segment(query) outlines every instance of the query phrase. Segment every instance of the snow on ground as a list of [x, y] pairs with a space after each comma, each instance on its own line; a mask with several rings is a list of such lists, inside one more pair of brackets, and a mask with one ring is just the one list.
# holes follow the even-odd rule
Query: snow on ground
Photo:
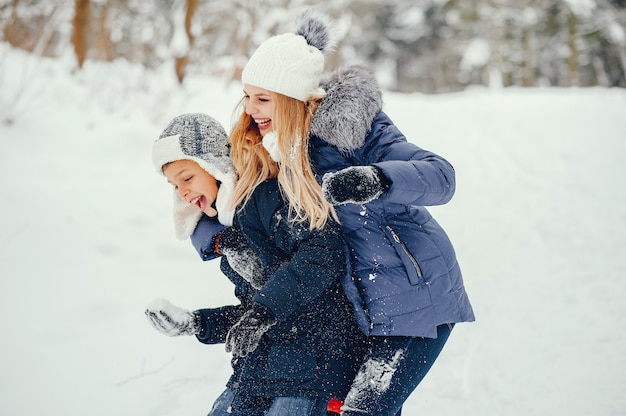
[[[234, 302], [231, 285], [220, 273], [217, 262], [202, 263], [188, 242], [175, 240], [171, 220], [171, 189], [151, 168], [150, 146], [172, 117], [184, 112], [206, 111], [228, 126], [242, 86], [219, 79], [191, 76], [182, 88], [177, 86], [170, 67], [151, 73], [121, 62], [105, 65], [88, 62], [82, 71], [75, 71], [72, 57], [42, 61], [0, 44], [0, 334], [0, 415], [205, 415], [230, 375], [229, 357], [222, 345], [205, 346], [190, 338], [168, 338], [154, 331], [142, 314], [147, 303], [161, 297], [191, 309]], [[626, 186], [626, 90], [541, 88], [496, 90], [474, 89], [451, 95], [402, 95], [385, 92], [385, 109], [412, 142], [449, 158], [457, 170], [457, 194], [448, 205], [431, 209], [454, 241], [477, 318], [475, 323], [458, 325], [434, 369], [405, 405], [405, 415], [525, 416], [534, 415], [626, 415], [626, 255]]]

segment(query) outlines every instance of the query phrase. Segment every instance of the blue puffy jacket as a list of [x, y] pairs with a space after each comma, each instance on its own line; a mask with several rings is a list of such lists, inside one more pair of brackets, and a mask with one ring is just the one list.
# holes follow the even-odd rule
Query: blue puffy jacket
[[311, 155], [314, 168], [320, 179], [326, 173], [356, 165], [377, 166], [391, 183], [390, 188], [380, 198], [366, 204], [348, 204], [336, 206], [344, 236], [351, 250], [353, 276], [344, 279], [344, 288], [355, 308], [360, 329], [367, 335], [436, 337], [436, 327], [441, 324], [474, 321], [474, 316], [464, 285], [453, 247], [447, 235], [424, 206], [443, 204], [449, 201], [455, 191], [455, 174], [451, 165], [439, 156], [409, 143], [383, 112], [379, 112], [373, 121], [371, 131], [361, 146], [347, 153], [317, 137], [311, 137]]
[[321, 83], [327, 94], [315, 114], [310, 135], [310, 156], [320, 183], [324, 174], [355, 165], [377, 166], [391, 183], [390, 188], [378, 199], [366, 204], [348, 204], [336, 206], [344, 235], [350, 248], [353, 274], [344, 278], [344, 290], [353, 304], [360, 328], [366, 335], [437, 337], [436, 327], [441, 324], [473, 321], [474, 317], [453, 247], [447, 235], [424, 206], [446, 204], [455, 193], [455, 173], [453, 168], [444, 158], [410, 143], [382, 110], [382, 95], [374, 78], [365, 68], [354, 66], [333, 72]]

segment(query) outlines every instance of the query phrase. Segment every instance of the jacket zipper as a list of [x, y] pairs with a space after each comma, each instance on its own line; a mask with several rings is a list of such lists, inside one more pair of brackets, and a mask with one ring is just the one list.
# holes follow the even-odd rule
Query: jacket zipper
[[412, 263], [416, 271], [419, 278], [423, 277], [422, 271], [419, 265], [402, 240], [399, 237], [395, 231], [388, 225], [385, 226], [391, 234], [395, 242], [399, 244]]

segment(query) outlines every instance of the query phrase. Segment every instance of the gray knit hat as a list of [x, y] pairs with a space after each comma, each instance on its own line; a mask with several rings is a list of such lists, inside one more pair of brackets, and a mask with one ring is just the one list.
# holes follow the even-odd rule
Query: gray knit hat
[[[162, 168], [165, 164], [180, 160], [190, 160], [195, 162], [217, 180], [221, 182], [216, 199], [215, 205], [218, 212], [218, 220], [225, 225], [232, 225], [234, 210], [229, 208], [231, 198], [234, 187], [234, 168], [229, 155], [229, 149], [227, 144], [228, 136], [222, 125], [210, 116], [200, 113], [193, 113], [180, 115], [172, 120], [153, 145], [152, 152], [152, 158], [156, 170], [162, 173]], [[197, 206], [190, 204], [181, 198], [176, 190], [174, 190], [174, 220], [176, 236], [180, 239], [187, 239], [194, 230], [203, 212]]]
[[278, 35], [268, 39], [261, 44], [253, 54], [244, 68], [241, 78], [242, 83], [258, 87], [300, 100], [305, 102], [311, 95], [323, 93], [319, 86], [320, 78], [324, 68], [324, 56], [331, 48], [331, 21], [329, 17], [323, 14], [309, 9], [298, 18], [296, 32]]

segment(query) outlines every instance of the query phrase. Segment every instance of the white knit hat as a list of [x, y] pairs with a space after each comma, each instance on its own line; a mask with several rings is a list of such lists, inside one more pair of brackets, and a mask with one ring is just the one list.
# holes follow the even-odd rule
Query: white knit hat
[[[152, 152], [152, 159], [156, 170], [162, 173], [162, 168], [165, 164], [180, 160], [190, 160], [195, 162], [217, 180], [221, 182], [217, 194], [215, 205], [220, 223], [227, 225], [232, 225], [234, 210], [229, 208], [231, 198], [234, 187], [234, 168], [230, 157], [227, 142], [228, 137], [225, 130], [221, 124], [208, 115], [199, 113], [180, 115], [172, 120], [153, 145]], [[202, 215], [200, 208], [182, 199], [176, 190], [174, 190], [174, 220], [176, 236], [180, 239], [186, 239], [191, 235]]]
[[324, 54], [330, 49], [331, 36], [330, 31], [331, 25], [330, 18], [320, 13], [309, 10], [301, 15], [298, 20], [296, 33], [288, 33], [275, 36], [263, 42], [253, 54], [244, 68], [241, 78], [243, 84], [247, 84], [285, 95], [305, 102], [312, 94], [324, 93], [319, 87], [320, 77], [324, 69]]

